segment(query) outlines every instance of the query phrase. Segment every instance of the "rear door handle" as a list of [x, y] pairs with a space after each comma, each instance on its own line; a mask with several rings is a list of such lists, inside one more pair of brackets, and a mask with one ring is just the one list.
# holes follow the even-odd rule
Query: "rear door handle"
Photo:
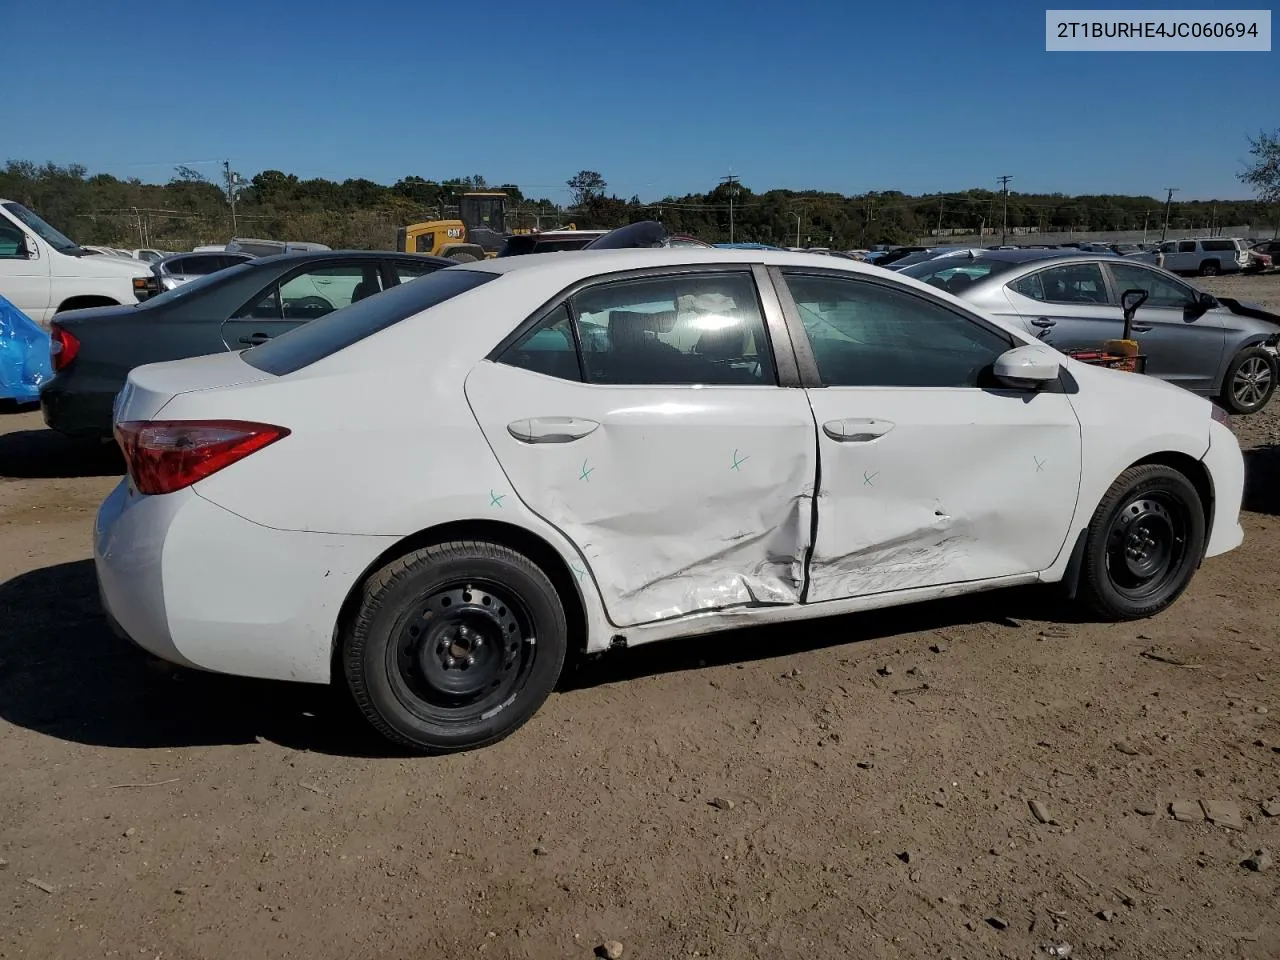
[[1130, 328], [1132, 332], [1148, 332], [1153, 329], [1152, 325], [1133, 323]]
[[1056, 320], [1045, 317], [1042, 317], [1031, 320], [1031, 324], [1036, 327], [1045, 328], [1051, 327], [1056, 324]]
[[248, 345], [260, 345], [271, 339], [271, 335], [259, 332], [240, 337], [238, 342]]
[[889, 421], [874, 419], [847, 418], [823, 423], [823, 431], [830, 439], [840, 442], [869, 442], [883, 436], [893, 429], [894, 424]]
[[585, 437], [598, 428], [600, 424], [593, 420], [571, 417], [541, 417], [514, 421], [508, 424], [507, 429], [511, 436], [523, 443], [566, 443]]

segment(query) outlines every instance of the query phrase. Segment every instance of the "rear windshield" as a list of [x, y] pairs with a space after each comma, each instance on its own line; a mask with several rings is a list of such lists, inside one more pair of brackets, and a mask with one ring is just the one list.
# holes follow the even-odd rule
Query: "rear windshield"
[[263, 344], [244, 351], [241, 356], [247, 363], [267, 373], [282, 376], [306, 367], [403, 320], [495, 279], [498, 274], [454, 267], [443, 269], [396, 286], [381, 294], [364, 299], [297, 327]]
[[948, 282], [958, 274], [962, 274], [975, 281], [1011, 270], [1019, 264], [1004, 259], [998, 260], [981, 257], [970, 258], [966, 257], [944, 256], [905, 267], [899, 273], [949, 290]]

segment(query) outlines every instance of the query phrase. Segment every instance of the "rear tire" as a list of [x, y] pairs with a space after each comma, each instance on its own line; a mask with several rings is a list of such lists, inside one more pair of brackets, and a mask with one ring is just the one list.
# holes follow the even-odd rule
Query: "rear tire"
[[449, 255], [448, 258], [457, 262], [476, 262], [480, 259], [468, 252], [457, 252]]
[[1233, 414], [1244, 415], [1255, 413], [1264, 408], [1274, 393], [1277, 381], [1277, 360], [1268, 350], [1254, 346], [1240, 351], [1232, 360], [1228, 367], [1224, 378], [1220, 399], [1222, 406]]
[[1171, 605], [1184, 591], [1199, 565], [1205, 548], [1206, 526], [1204, 509], [1195, 487], [1186, 476], [1174, 468], [1158, 463], [1127, 468], [1113, 484], [1098, 506], [1088, 528], [1078, 596], [1083, 603], [1103, 620], [1120, 621], [1151, 617]]
[[1209, 260], [1202, 263], [1199, 270], [1200, 276], [1217, 276], [1220, 272], [1220, 263], [1216, 260]]
[[503, 545], [484, 541], [454, 541], [421, 549], [390, 563], [366, 582], [358, 614], [346, 632], [342, 652], [345, 673], [355, 701], [367, 720], [390, 741], [425, 753], [448, 753], [489, 745], [511, 734], [531, 717], [551, 693], [563, 667], [567, 644], [567, 623], [561, 600], [547, 575], [527, 557]]

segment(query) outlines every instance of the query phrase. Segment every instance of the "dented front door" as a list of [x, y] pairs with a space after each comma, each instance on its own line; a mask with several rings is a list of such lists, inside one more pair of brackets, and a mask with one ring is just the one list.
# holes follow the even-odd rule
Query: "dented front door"
[[1080, 469], [1079, 425], [1064, 393], [1046, 393], [1030, 396], [971, 389], [831, 388], [809, 391], [820, 430], [821, 486], [808, 600], [817, 601], [1041, 571], [1051, 565], [1063, 547], [1075, 507]]
[[1063, 548], [1076, 504], [1081, 464], [1080, 427], [1067, 395], [1062, 391], [1019, 392], [992, 382], [991, 365], [1016, 342], [1004, 331], [925, 292], [872, 275], [854, 276], [783, 269], [774, 276], [795, 339], [804, 341], [812, 355], [809, 395], [818, 430], [820, 473], [816, 534], [807, 600], [819, 601], [1037, 572], [1050, 566]]
[[517, 497], [576, 545], [582, 561], [573, 574], [597, 585], [610, 620], [618, 626], [630, 626], [706, 610], [753, 604], [789, 604], [799, 601], [812, 525], [812, 493], [817, 465], [812, 414], [803, 390], [768, 386], [613, 386], [569, 381], [486, 360], [473, 370], [466, 383], [467, 398]]

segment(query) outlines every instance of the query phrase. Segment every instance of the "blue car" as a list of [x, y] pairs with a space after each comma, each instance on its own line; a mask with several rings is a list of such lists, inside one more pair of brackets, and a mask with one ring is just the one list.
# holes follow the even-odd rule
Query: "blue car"
[[40, 386], [52, 377], [49, 334], [6, 299], [0, 295], [0, 399], [24, 404], [38, 402]]

